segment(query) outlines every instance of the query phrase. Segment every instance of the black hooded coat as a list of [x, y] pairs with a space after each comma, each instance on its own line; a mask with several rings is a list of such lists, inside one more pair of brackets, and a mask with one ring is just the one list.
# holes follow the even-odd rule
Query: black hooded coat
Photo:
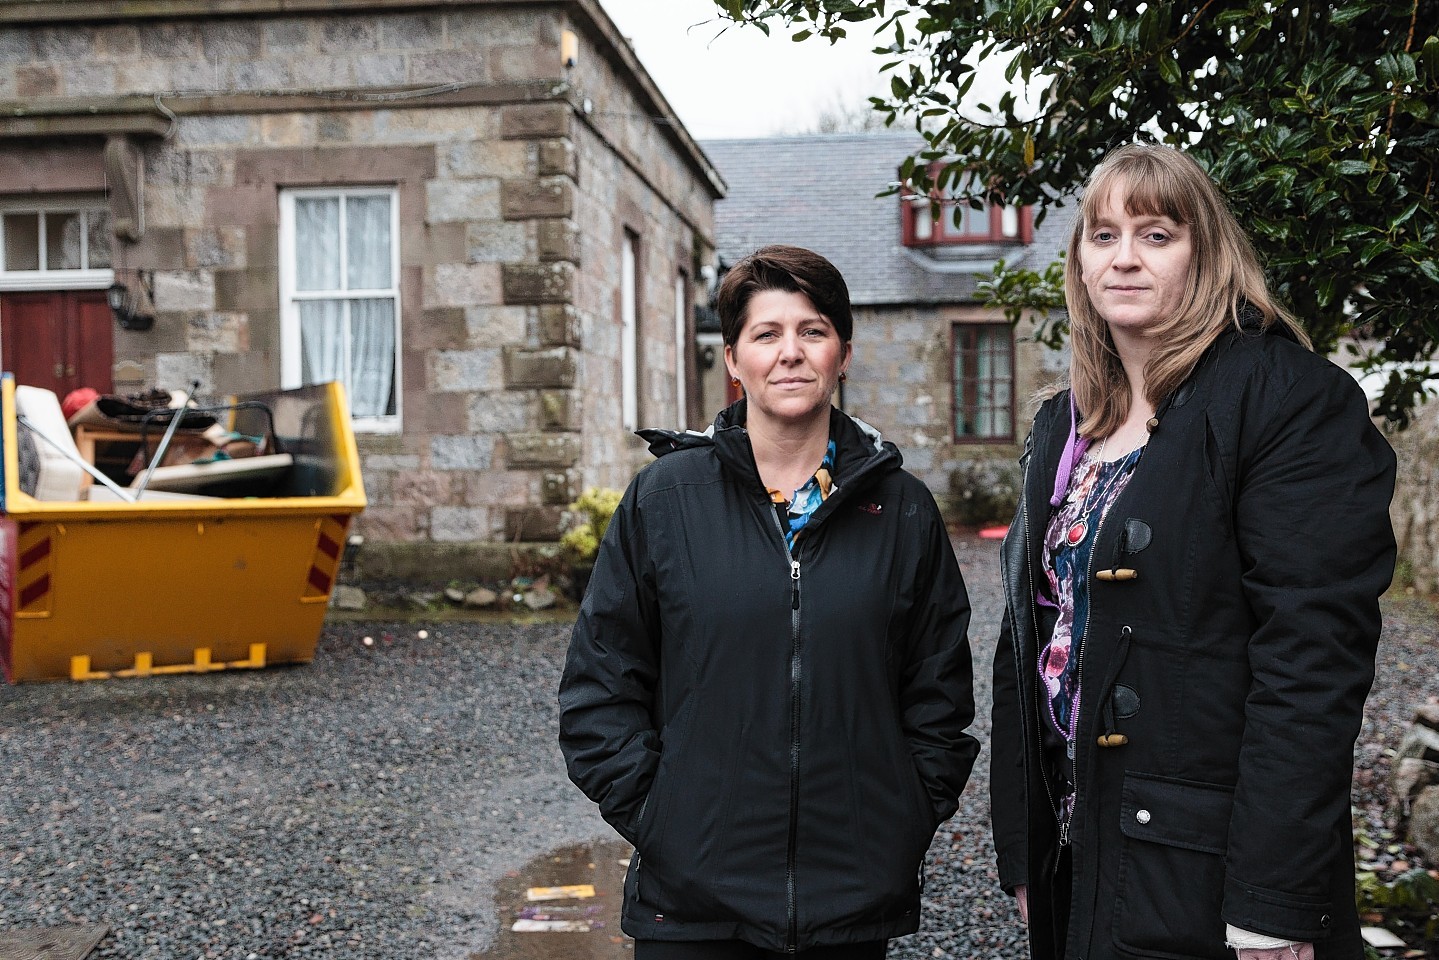
[[1052, 490], [1071, 423], [1067, 390], [1041, 407], [1026, 447], [1023, 501], [1002, 547], [1007, 609], [995, 660], [991, 808], [1002, 885], [1029, 884], [1030, 936], [1034, 960], [1148, 958], [1232, 960], [1225, 925], [1289, 940], [1314, 942], [1318, 960], [1358, 960], [1363, 956], [1355, 907], [1350, 801], [1352, 753], [1372, 679], [1380, 624], [1379, 598], [1391, 580], [1396, 550], [1388, 513], [1395, 477], [1395, 455], [1369, 418], [1364, 395], [1350, 374], [1271, 328], [1225, 333], [1160, 411], [1137, 469], [1101, 522], [1090, 567], [1089, 615], [1080, 656], [1081, 696], [1073, 771], [1078, 795], [1069, 834], [1073, 870], [1055, 877], [1060, 838], [1039, 742], [1038, 653], [1048, 639], [1037, 637], [1034, 594]]
[[721, 413], [707, 433], [645, 432], [658, 459], [636, 475], [609, 525], [575, 626], [560, 689], [560, 740], [571, 778], [636, 850], [626, 882], [621, 928], [635, 938], [663, 940], [740, 939], [773, 951], [885, 939], [917, 930], [921, 863], [937, 826], [954, 812], [979, 746], [965, 731], [973, 719], [968, 600], [944, 524], [926, 487], [900, 468], [900, 453], [870, 428], [833, 410], [830, 435], [837, 445], [833, 490], [789, 550], [752, 456], [742, 400]]

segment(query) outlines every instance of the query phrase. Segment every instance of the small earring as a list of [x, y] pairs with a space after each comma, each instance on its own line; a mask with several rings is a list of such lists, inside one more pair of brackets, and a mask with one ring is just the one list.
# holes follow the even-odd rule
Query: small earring
[[847, 380], [847, 372], [841, 372], [839, 376], [839, 381], [843, 382]]
[[737, 378], [732, 377], [730, 380], [730, 385], [733, 387], [741, 387], [741, 381]]

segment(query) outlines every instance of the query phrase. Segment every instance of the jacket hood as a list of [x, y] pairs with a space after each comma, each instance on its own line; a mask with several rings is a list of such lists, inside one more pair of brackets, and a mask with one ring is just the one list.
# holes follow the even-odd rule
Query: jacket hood
[[[741, 477], [763, 487], [756, 468], [747, 430], [747, 401], [743, 397], [718, 413], [713, 423], [703, 431], [676, 431], [652, 428], [639, 430], [637, 434], [648, 442], [650, 453], [660, 457], [682, 450], [713, 447], [722, 463]], [[896, 446], [883, 438], [878, 430], [864, 421], [830, 407], [830, 437], [836, 443], [835, 489], [855, 485], [861, 478], [874, 472], [901, 468], [903, 458]]]

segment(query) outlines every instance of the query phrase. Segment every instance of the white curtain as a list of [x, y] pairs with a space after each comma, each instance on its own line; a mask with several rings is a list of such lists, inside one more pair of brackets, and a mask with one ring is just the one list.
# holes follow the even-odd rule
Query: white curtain
[[346, 211], [347, 289], [388, 289], [392, 286], [391, 269], [391, 228], [390, 197], [383, 195], [346, 197]]
[[393, 295], [349, 297], [347, 292], [393, 289], [392, 262], [391, 198], [387, 195], [345, 196], [343, 224], [339, 197], [295, 199], [296, 283], [297, 290], [336, 294], [333, 298], [299, 301], [303, 383], [341, 380], [349, 391], [352, 415], [359, 417], [395, 415], [396, 303]]
[[340, 289], [340, 241], [339, 202], [337, 198], [302, 198], [295, 199], [295, 237], [296, 289], [306, 291], [332, 291]]
[[301, 361], [303, 382], [307, 384], [321, 383], [333, 380], [344, 380], [344, 343], [341, 335], [344, 323], [344, 300], [312, 300], [298, 302], [301, 328]]
[[350, 301], [351, 352], [351, 375], [349, 386], [352, 412], [356, 416], [373, 416], [392, 415], [396, 412], [394, 400], [394, 381], [396, 353], [394, 303], [389, 299], [359, 299]]

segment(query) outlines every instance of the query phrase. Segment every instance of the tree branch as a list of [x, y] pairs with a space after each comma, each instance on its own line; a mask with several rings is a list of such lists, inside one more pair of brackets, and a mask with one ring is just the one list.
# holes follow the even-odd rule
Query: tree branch
[[[1394, 85], [1394, 92], [1389, 106], [1385, 130], [1386, 139], [1391, 136], [1398, 101], [1401, 93], [1400, 86], [1396, 81]], [[1419, 0], [1414, 0], [1411, 12], [1411, 17], [1408, 32], [1404, 46], [1403, 53], [1408, 54], [1412, 46], [1416, 25]]]

